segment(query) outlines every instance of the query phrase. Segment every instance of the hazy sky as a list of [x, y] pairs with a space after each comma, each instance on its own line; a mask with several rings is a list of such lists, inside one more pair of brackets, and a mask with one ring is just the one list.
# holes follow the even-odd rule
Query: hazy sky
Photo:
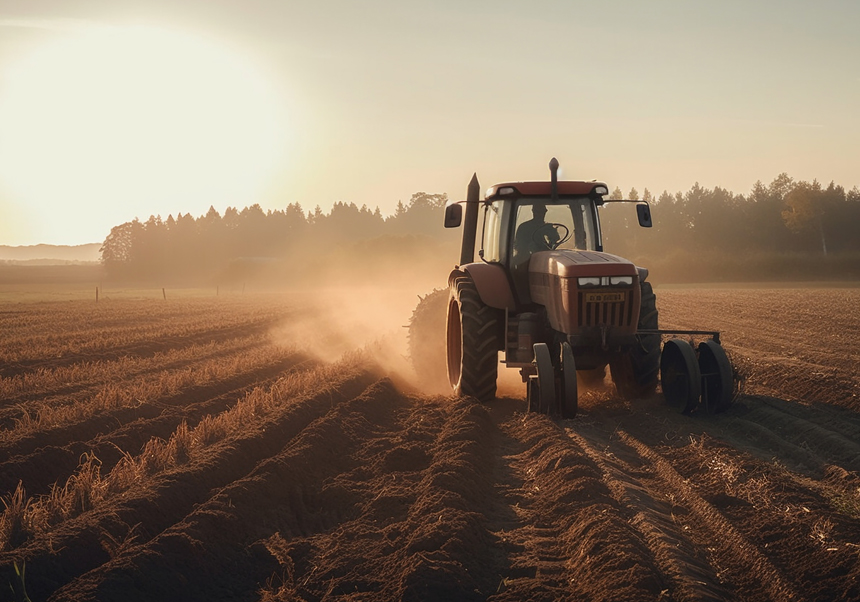
[[308, 210], [340, 200], [380, 207], [387, 214], [417, 191], [443, 192], [460, 199], [474, 171], [485, 189], [498, 180], [547, 179], [549, 158], [557, 156], [567, 179], [600, 179], [623, 189], [687, 191], [694, 182], [746, 194], [758, 179], [768, 183], [781, 172], [803, 179], [860, 186], [860, 4], [856, 0], [708, 2], [656, 0], [650, 2], [500, 1], [373, 2], [254, 0], [0, 0], [0, 244], [101, 242], [113, 226], [133, 218], [240, 207], [257, 202], [267, 209], [298, 201]]

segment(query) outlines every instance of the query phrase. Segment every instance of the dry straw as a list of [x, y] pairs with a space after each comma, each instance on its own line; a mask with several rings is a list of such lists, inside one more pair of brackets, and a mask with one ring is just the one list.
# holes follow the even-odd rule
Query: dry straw
[[[101, 474], [102, 463], [94, 454], [84, 454], [77, 470], [62, 486], [55, 484], [48, 495], [28, 498], [21, 482], [13, 494], [3, 499], [5, 509], [0, 518], [0, 550], [14, 549], [29, 540], [49, 532], [58, 524], [94, 509], [135, 487], [148, 485], [146, 480], [193, 462], [206, 447], [248, 431], [293, 403], [298, 396], [324, 394], [355, 374], [359, 366], [366, 363], [359, 352], [348, 356], [338, 363], [286, 375], [267, 389], [254, 388], [229, 409], [215, 416], [206, 416], [193, 429], [183, 420], [166, 441], [159, 438], [151, 438], [136, 457], [126, 452], [109, 472]], [[327, 388], [321, 388], [319, 383], [325, 383]]]

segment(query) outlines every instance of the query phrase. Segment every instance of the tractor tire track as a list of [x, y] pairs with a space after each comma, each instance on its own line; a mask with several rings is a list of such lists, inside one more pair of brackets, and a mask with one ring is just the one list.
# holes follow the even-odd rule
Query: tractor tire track
[[504, 466], [509, 475], [508, 506], [516, 510], [515, 524], [502, 527], [502, 537], [517, 549], [510, 556], [510, 569], [493, 600], [559, 599], [656, 600], [665, 588], [665, 579], [644, 539], [630, 527], [624, 509], [612, 496], [612, 492], [602, 481], [599, 467], [576, 442], [570, 439], [558, 425], [544, 416], [520, 413], [509, 409], [497, 416], [507, 442]]
[[[856, 579], [844, 576], [858, 574], [855, 542], [860, 535], [860, 499], [856, 469], [856, 445], [843, 436], [857, 427], [858, 416], [846, 422], [846, 410], [830, 407], [775, 409], [785, 402], [743, 396], [725, 415], [690, 418], [679, 415], [656, 399], [639, 401], [623, 409], [599, 406], [566, 429], [602, 468], [607, 483], [636, 516], [634, 524], [655, 542], [652, 546], [664, 572], [673, 577], [668, 593], [676, 599], [803, 600], [850, 600], [860, 592]], [[812, 433], [819, 446], [798, 445]]]
[[[663, 568], [672, 578], [671, 588], [667, 588], [672, 597], [681, 600], [725, 600], [735, 596], [718, 575], [733, 572], [742, 578], [745, 595], [777, 600], [795, 600], [800, 599], [777, 569], [711, 505], [698, 495], [692, 486], [676, 472], [664, 458], [625, 432], [616, 431], [616, 439], [591, 443], [575, 432], [569, 435], [590, 450], [588, 454], [602, 465], [609, 485], [635, 515], [634, 524], [647, 537]], [[673, 514], [684, 516], [679, 521]], [[671, 492], [668, 500], [665, 492]]]

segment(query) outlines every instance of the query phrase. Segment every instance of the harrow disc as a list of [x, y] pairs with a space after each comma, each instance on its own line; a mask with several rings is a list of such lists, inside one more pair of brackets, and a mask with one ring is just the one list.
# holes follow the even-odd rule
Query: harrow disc
[[701, 375], [695, 352], [689, 343], [681, 339], [671, 339], [664, 344], [660, 366], [662, 387], [665, 398], [671, 405], [682, 408], [683, 413], [688, 414], [692, 412], [698, 404], [701, 393]]
[[713, 340], [708, 340], [698, 344], [698, 363], [702, 380], [702, 403], [708, 413], [714, 413], [726, 410], [730, 405], [732, 401], [734, 383], [732, 366], [723, 348]]

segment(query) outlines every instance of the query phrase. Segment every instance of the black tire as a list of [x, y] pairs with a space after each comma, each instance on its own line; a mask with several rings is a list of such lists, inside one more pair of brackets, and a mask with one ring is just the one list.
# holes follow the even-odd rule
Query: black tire
[[[660, 366], [660, 346], [661, 338], [659, 334], [637, 336], [639, 343], [627, 352], [613, 359], [610, 363], [610, 370], [613, 381], [620, 396], [625, 399], [645, 398], [653, 395], [656, 391]], [[658, 312], [656, 304], [656, 296], [650, 283], [644, 281], [641, 285], [641, 302], [638, 329], [658, 330]]]
[[708, 413], [716, 413], [726, 411], [730, 406], [734, 396], [734, 371], [725, 351], [715, 340], [708, 340], [700, 343], [698, 347], [698, 363], [702, 380], [702, 404]]
[[498, 369], [498, 353], [503, 343], [504, 313], [483, 303], [471, 278], [465, 275], [455, 278], [450, 288], [447, 318], [447, 366], [449, 382], [457, 395], [474, 397], [481, 401], [489, 401], [495, 398]]
[[669, 339], [664, 346], [661, 358], [661, 382], [664, 395], [669, 404], [681, 408], [682, 413], [689, 415], [696, 409], [699, 404], [702, 393], [702, 378], [695, 350], [688, 341], [681, 339]]
[[429, 387], [441, 391], [447, 388], [446, 367], [446, 343], [445, 336], [447, 303], [449, 293], [447, 289], [437, 289], [420, 299], [410, 319], [408, 330], [408, 348], [410, 360], [420, 382]]
[[563, 342], [561, 346], [559, 363], [561, 368], [559, 372], [557, 397], [560, 410], [560, 415], [565, 419], [574, 419], [578, 410], [578, 389], [576, 365], [569, 342]]

